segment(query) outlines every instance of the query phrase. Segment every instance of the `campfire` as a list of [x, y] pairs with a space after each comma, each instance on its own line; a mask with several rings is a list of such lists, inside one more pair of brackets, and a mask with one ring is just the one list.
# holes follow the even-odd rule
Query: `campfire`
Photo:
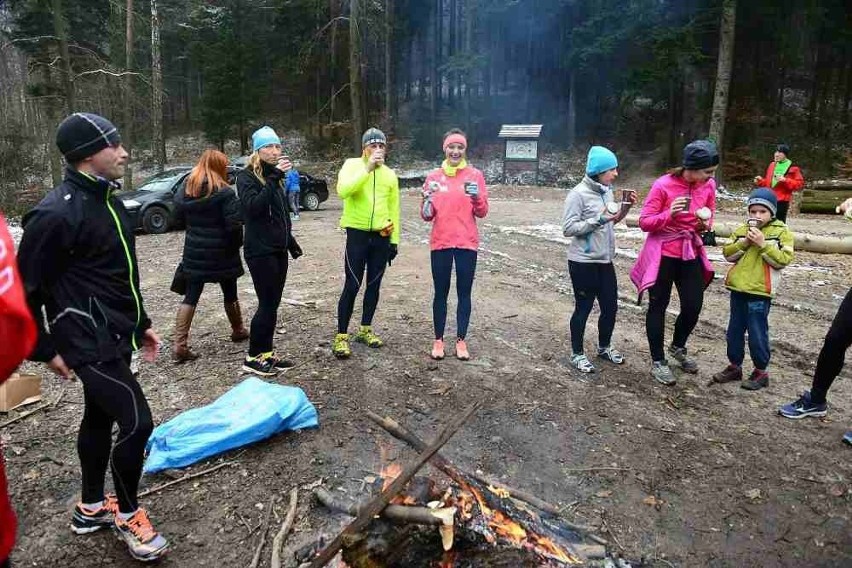
[[[338, 565], [359, 568], [388, 566], [458, 568], [470, 566], [586, 566], [593, 565], [630, 566], [625, 562], [606, 558], [606, 541], [592, 533], [590, 528], [568, 522], [558, 508], [534, 496], [461, 469], [439, 454], [438, 450], [475, 410], [476, 405], [446, 428], [432, 445], [428, 445], [396, 421], [367, 412], [369, 418], [392, 435], [421, 453], [417, 461], [404, 468], [394, 463], [384, 466], [375, 485], [380, 494], [353, 501], [339, 498], [323, 487], [314, 488], [315, 498], [328, 509], [357, 517], [331, 544], [315, 543], [296, 554], [298, 560], [313, 568], [324, 566], [340, 553]], [[437, 478], [414, 476], [427, 461], [445, 475]]]

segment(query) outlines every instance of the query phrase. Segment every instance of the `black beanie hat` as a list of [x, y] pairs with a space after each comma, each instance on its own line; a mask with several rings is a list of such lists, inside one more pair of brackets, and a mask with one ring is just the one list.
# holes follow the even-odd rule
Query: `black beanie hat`
[[781, 152], [785, 154], [785, 156], [789, 157], [790, 151], [790, 146], [785, 143], [781, 143], [776, 146], [776, 151]]
[[62, 121], [57, 130], [56, 139], [56, 144], [67, 162], [73, 164], [97, 153], [108, 146], [114, 146], [121, 143], [121, 139], [117, 129], [109, 120], [96, 114], [88, 113], [74, 113]]
[[698, 170], [708, 168], [719, 164], [719, 156], [716, 146], [713, 142], [706, 140], [697, 140], [688, 144], [683, 151], [683, 168], [691, 170]]
[[377, 143], [386, 144], [387, 142], [386, 135], [382, 131], [374, 127], [372, 127], [365, 131], [362, 137], [362, 146], [366, 146], [373, 143]]

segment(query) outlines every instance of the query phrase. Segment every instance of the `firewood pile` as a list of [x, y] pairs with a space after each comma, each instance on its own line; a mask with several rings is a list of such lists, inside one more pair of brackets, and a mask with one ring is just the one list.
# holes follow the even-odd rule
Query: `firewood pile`
[[[405, 467], [395, 464], [386, 465], [376, 482], [378, 494], [354, 500], [339, 497], [323, 487], [313, 488], [316, 501], [330, 511], [357, 517], [332, 541], [319, 540], [295, 551], [289, 565], [294, 567], [317, 568], [330, 564], [354, 568], [401, 567], [548, 566], [579, 566], [630, 567], [630, 563], [607, 555], [607, 541], [593, 533], [592, 529], [569, 522], [558, 508], [528, 493], [465, 471], [437, 452], [478, 407], [478, 402], [446, 427], [433, 444], [428, 444], [393, 419], [366, 411], [366, 416], [393, 436], [420, 453], [417, 460]], [[427, 461], [443, 474], [435, 478], [416, 475]]]

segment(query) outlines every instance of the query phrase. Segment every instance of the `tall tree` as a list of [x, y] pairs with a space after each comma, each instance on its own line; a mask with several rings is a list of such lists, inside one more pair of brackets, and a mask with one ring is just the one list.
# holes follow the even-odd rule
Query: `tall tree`
[[125, 9], [125, 66], [123, 78], [123, 110], [122, 141], [128, 154], [128, 160], [123, 181], [123, 187], [130, 192], [133, 188], [133, 173], [131, 163], [133, 144], [133, 123], [134, 117], [133, 110], [134, 106], [133, 93], [133, 65], [134, 43], [133, 23], [134, 17], [134, 0], [126, 0]]
[[736, 0], [723, 0], [719, 41], [719, 50], [717, 67], [715, 91], [713, 101], [709, 135], [710, 139], [715, 141], [720, 152], [723, 152], [724, 132], [727, 115], [734, 49], [737, 4]]
[[361, 61], [361, 13], [359, 0], [350, 0], [349, 43], [349, 64], [351, 115], [353, 131], [353, 146], [356, 152], [360, 152], [361, 146], [361, 135], [366, 129], [366, 122], [364, 118], [364, 106]]
[[163, 95], [161, 61], [160, 28], [160, 24], [157, 6], [157, 0], [150, 0], [151, 22], [151, 47], [152, 69], [152, 149], [157, 172], [163, 171], [166, 159], [165, 154], [165, 141], [163, 129]]
[[396, 117], [396, 86], [394, 80], [394, 65], [395, 61], [394, 46], [394, 0], [386, 0], [385, 7], [385, 18], [384, 23], [385, 39], [384, 43], [385, 55], [385, 111], [387, 115], [388, 124], [392, 131]]

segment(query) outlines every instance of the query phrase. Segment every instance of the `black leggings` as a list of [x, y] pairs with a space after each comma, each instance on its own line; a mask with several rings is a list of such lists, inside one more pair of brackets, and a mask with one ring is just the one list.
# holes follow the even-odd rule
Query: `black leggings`
[[[182, 303], [187, 305], [196, 306], [203, 291], [205, 283], [202, 281], [188, 280], [186, 288], [186, 293]], [[238, 298], [237, 293], [237, 279], [224, 280], [219, 282], [224, 298], [224, 303], [230, 304], [236, 302]]]
[[[145, 445], [153, 429], [151, 413], [146, 399], [139, 384], [133, 377], [129, 367], [129, 361], [118, 359], [110, 361], [90, 364], [74, 369], [83, 384], [85, 406], [83, 418], [79, 431], [77, 447], [82, 470], [82, 503], [95, 503], [104, 499], [104, 480], [107, 466], [110, 466], [121, 512], [130, 513], [138, 508], [137, 493], [143, 465]], [[115, 422], [119, 428], [116, 443], [112, 444], [112, 429]]]
[[575, 300], [575, 309], [570, 320], [570, 328], [572, 349], [574, 354], [582, 354], [585, 328], [596, 298], [599, 304], [600, 314], [598, 321], [598, 346], [604, 348], [610, 346], [617, 311], [618, 291], [616, 274], [612, 263], [598, 263], [569, 261], [569, 271], [572, 282]]
[[457, 338], [464, 339], [468, 329], [471, 311], [471, 297], [477, 259], [477, 250], [451, 248], [431, 251], [431, 267], [434, 287], [433, 310], [433, 315], [435, 339], [443, 339], [447, 316], [447, 302], [450, 288], [452, 271], [454, 260], [456, 268], [456, 287], [458, 300], [456, 318]]
[[344, 261], [345, 283], [338, 305], [338, 333], [347, 333], [348, 327], [354, 308], [354, 304], [363, 279], [366, 267], [367, 283], [364, 295], [361, 324], [370, 326], [378, 303], [381, 283], [390, 252], [390, 237], [382, 237], [379, 233], [346, 228], [347, 236]]
[[250, 329], [249, 356], [253, 357], [273, 351], [273, 339], [277, 322], [277, 314], [286, 280], [288, 269], [288, 259], [286, 251], [246, 259], [258, 300], [258, 307], [252, 319]]
[[852, 288], [850, 288], [832, 322], [819, 355], [811, 392], [812, 401], [816, 403], [824, 403], [828, 392], [834, 380], [840, 372], [844, 364], [846, 351], [852, 344]]
[[676, 286], [680, 302], [680, 313], [676, 319], [672, 344], [676, 347], [684, 347], [699, 318], [703, 303], [705, 284], [701, 259], [685, 260], [668, 257], [662, 257], [656, 282], [649, 290], [649, 307], [646, 316], [646, 332], [653, 361], [665, 360], [664, 349], [665, 317], [671, 296], [672, 284]]

